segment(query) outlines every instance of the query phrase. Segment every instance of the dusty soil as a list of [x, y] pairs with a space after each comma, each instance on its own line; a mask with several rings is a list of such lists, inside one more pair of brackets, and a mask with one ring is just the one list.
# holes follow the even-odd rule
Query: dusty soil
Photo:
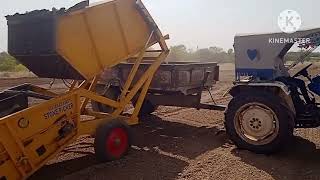
[[[320, 179], [320, 131], [316, 129], [305, 129], [297, 130], [295, 139], [287, 149], [280, 153], [268, 156], [254, 154], [250, 152], [237, 149], [228, 139], [223, 126], [224, 112], [171, 107], [160, 107], [153, 115], [143, 118], [141, 124], [133, 127], [133, 145], [128, 155], [124, 158], [118, 161], [106, 163], [99, 163], [95, 158], [93, 148], [93, 139], [88, 137], [82, 137], [74, 144], [65, 149], [60, 155], [51, 161], [29, 179], [90, 179], [145, 180], [195, 179], [203, 180], [211, 179]], [[211, 90], [216, 103], [227, 104], [231, 97], [222, 97], [223, 93], [232, 86], [233, 70], [229, 66], [221, 69], [221, 81]], [[0, 80], [0, 88], [13, 84], [12, 80], [8, 82]], [[48, 80], [33, 80], [27, 79], [33, 83], [40, 84], [48, 83]], [[204, 93], [203, 101], [209, 102], [211, 98], [208, 93]], [[23, 79], [14, 83], [20, 83], [26, 81]]]

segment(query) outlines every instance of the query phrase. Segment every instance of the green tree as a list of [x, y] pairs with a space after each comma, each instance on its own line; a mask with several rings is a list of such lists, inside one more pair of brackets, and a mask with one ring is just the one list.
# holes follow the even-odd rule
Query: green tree
[[229, 54], [227, 55], [232, 55], [234, 53], [233, 50], [234, 49], [228, 49], [227, 53]]
[[17, 61], [16, 60], [15, 58], [11, 56], [7, 53], [5, 52], [1, 52], [0, 55], [0, 71], [4, 72], [5, 71], [23, 71], [27, 70], [24, 66]]
[[210, 47], [209, 50], [214, 53], [217, 54], [224, 52], [223, 48], [218, 47], [214, 46], [215, 47]]
[[202, 49], [200, 49], [195, 52], [196, 54], [197, 59], [200, 61], [212, 61], [214, 60], [214, 56], [213, 52], [206, 48]]
[[185, 61], [187, 57], [188, 59], [188, 54], [187, 47], [184, 45], [179, 45], [175, 46], [172, 46], [170, 49], [170, 53], [168, 57], [168, 60], [171, 61]]

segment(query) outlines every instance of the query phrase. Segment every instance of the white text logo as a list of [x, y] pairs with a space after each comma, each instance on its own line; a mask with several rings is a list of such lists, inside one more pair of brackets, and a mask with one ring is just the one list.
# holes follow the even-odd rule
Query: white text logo
[[299, 13], [293, 10], [286, 10], [281, 12], [278, 18], [278, 25], [281, 30], [282, 31], [286, 33], [293, 33], [299, 30], [301, 26], [302, 22], [301, 15], [300, 17]]

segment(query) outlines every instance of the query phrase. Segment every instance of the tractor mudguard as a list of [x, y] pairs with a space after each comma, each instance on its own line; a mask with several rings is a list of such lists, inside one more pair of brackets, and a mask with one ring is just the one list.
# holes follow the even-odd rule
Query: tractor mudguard
[[225, 95], [229, 94], [234, 97], [243, 92], [248, 91], [256, 90], [257, 91], [266, 91], [271, 92], [275, 95], [280, 96], [286, 106], [295, 114], [296, 114], [295, 108], [290, 93], [288, 86], [281, 82], [275, 81], [273, 82], [263, 82], [259, 83], [253, 82], [238, 82], [231, 88], [225, 93]]

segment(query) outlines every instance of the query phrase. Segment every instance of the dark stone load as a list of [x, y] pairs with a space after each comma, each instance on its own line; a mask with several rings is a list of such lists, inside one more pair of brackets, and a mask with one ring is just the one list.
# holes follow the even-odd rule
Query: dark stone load
[[46, 10], [37, 10], [23, 14], [17, 14], [6, 16], [8, 27], [8, 52], [36, 75], [42, 78], [74, 79], [81, 80], [79, 79], [84, 79], [63, 57], [59, 55], [56, 49], [56, 24], [59, 17], [60, 16], [75, 10], [81, 9], [88, 5], [88, 0], [78, 4], [67, 10], [63, 8], [59, 10], [52, 9], [52, 11]]

